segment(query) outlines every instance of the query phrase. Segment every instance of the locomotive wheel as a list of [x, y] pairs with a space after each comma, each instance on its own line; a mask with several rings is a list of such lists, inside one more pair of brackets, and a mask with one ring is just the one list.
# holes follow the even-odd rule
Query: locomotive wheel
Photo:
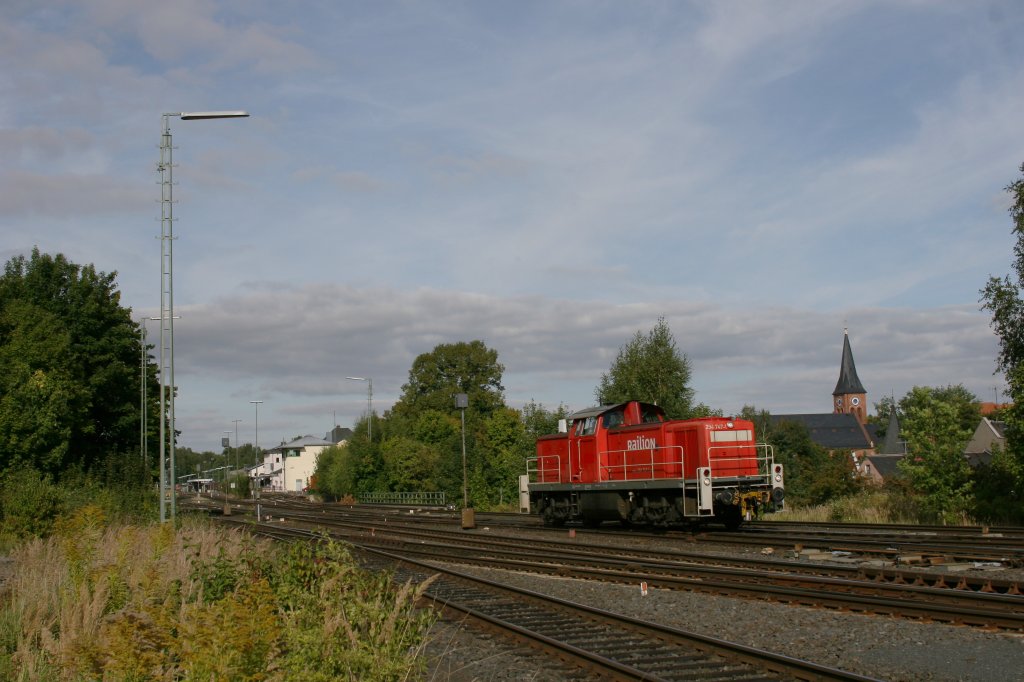
[[558, 516], [554, 513], [554, 505], [550, 505], [545, 508], [542, 515], [543, 521], [543, 525], [546, 527], [560, 527], [564, 526], [566, 518]]

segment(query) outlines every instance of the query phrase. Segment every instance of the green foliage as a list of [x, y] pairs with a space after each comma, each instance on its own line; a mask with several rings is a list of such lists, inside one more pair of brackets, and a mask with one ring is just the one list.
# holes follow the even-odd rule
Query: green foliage
[[522, 419], [525, 432], [530, 441], [531, 451], [533, 443], [537, 437], [557, 432], [559, 420], [568, 418], [569, 410], [565, 405], [560, 403], [558, 407], [553, 410], [548, 410], [543, 404], [531, 399], [521, 410]]
[[469, 399], [467, 411], [473, 414], [487, 414], [503, 405], [503, 387], [501, 383], [504, 367], [498, 361], [497, 351], [489, 348], [480, 340], [437, 345], [432, 352], [420, 354], [414, 361], [409, 373], [409, 381], [402, 387], [403, 394], [392, 410], [395, 414], [417, 416], [429, 410], [450, 414], [455, 411], [454, 402], [456, 393], [466, 393]]
[[878, 437], [884, 438], [892, 409], [896, 410], [898, 418], [902, 424], [910, 410], [923, 408], [928, 402], [935, 400], [948, 404], [955, 412], [955, 419], [960, 429], [973, 431], [979, 422], [981, 415], [977, 397], [962, 384], [956, 384], [943, 387], [914, 387], [897, 402], [891, 397], [885, 397], [875, 404], [876, 416], [870, 417], [868, 421], [877, 424]]
[[[990, 477], [998, 472], [1011, 477], [1003, 482], [1001, 499], [1010, 506], [1002, 510], [1001, 518], [1018, 519], [1024, 517], [1024, 505], [1020, 502], [1024, 488], [1024, 302], [1020, 293], [1024, 285], [1024, 175], [1004, 188], [1012, 196], [1009, 211], [1013, 223], [1012, 232], [1015, 237], [1013, 269], [1014, 275], [1001, 278], [991, 277], [981, 292], [982, 309], [988, 310], [992, 316], [991, 324], [999, 340], [1000, 348], [996, 361], [997, 368], [1003, 371], [1007, 380], [1012, 404], [1004, 418], [1006, 423], [1006, 451], [985, 475]], [[987, 491], [999, 488], [998, 483], [987, 479], [979, 481]], [[992, 510], [986, 510], [985, 515], [990, 516]], [[1024, 163], [1019, 170], [1024, 174]]]
[[120, 483], [108, 483], [75, 471], [68, 471], [60, 482], [55, 482], [51, 476], [27, 468], [8, 472], [0, 478], [0, 535], [6, 543], [18, 539], [48, 536], [53, 533], [60, 519], [87, 507], [95, 507], [101, 510], [104, 518], [124, 522], [153, 519], [157, 505], [156, 492], [150, 488]]
[[786, 506], [809, 506], [825, 504], [832, 500], [857, 494], [863, 486], [855, 471], [849, 451], [829, 452], [812, 441], [808, 430], [803, 424], [786, 421], [773, 422], [769, 413], [747, 404], [738, 415], [753, 422], [758, 439], [772, 446], [776, 462], [783, 464], [785, 472]]
[[0, 530], [3, 534], [17, 538], [26, 538], [44, 536], [51, 534], [57, 521], [68, 509], [68, 496], [65, 490], [53, 482], [51, 477], [27, 468], [9, 472], [0, 481]]
[[686, 418], [692, 415], [693, 390], [689, 386], [691, 375], [691, 364], [687, 357], [679, 351], [670, 329], [662, 316], [646, 335], [638, 330], [630, 341], [620, 347], [618, 355], [607, 373], [603, 374], [595, 392], [595, 398], [601, 404], [612, 404], [635, 399], [657, 404], [662, 407], [670, 418]]
[[47, 256], [34, 249], [29, 259], [19, 256], [9, 260], [0, 279], [0, 471], [27, 465], [58, 477], [71, 465], [89, 472], [110, 453], [136, 452], [139, 433], [140, 343], [137, 326], [131, 319], [129, 310], [121, 307], [114, 274], [98, 273], [92, 265], [81, 266], [70, 263], [63, 255]]
[[406, 437], [397, 436], [388, 438], [381, 443], [380, 448], [383, 467], [382, 476], [379, 481], [377, 490], [398, 491], [427, 491], [436, 490], [438, 485], [435, 476], [440, 455], [434, 446]]
[[457, 416], [436, 410], [430, 409], [418, 414], [412, 426], [412, 436], [418, 441], [432, 445], [440, 445], [451, 442], [453, 438], [458, 438], [460, 433], [460, 420]]
[[972, 510], [974, 517], [983, 522], [1024, 525], [1024, 493], [1019, 482], [1024, 481], [1024, 469], [1019, 459], [1015, 457], [1005, 448], [996, 448], [989, 463], [980, 465], [974, 472], [974, 505]]
[[974, 428], [963, 428], [956, 402], [951, 402], [943, 391], [924, 387], [915, 387], [908, 396], [908, 409], [901, 427], [908, 449], [908, 455], [899, 462], [899, 468], [919, 495], [922, 510], [930, 518], [947, 524], [961, 520], [968, 511], [971, 503], [971, 469], [963, 454], [964, 448]]
[[314, 491], [329, 500], [336, 500], [355, 493], [357, 489], [355, 479], [356, 469], [351, 463], [349, 446], [326, 447], [318, 457], [314, 476], [315, 482]]
[[824, 503], [835, 498], [855, 494], [862, 484], [856, 475], [850, 453], [844, 450], [830, 452], [812, 442], [807, 428], [801, 424], [783, 421], [772, 426], [764, 435], [765, 441], [773, 446], [776, 460], [785, 466], [787, 503], [799, 505], [811, 505]]

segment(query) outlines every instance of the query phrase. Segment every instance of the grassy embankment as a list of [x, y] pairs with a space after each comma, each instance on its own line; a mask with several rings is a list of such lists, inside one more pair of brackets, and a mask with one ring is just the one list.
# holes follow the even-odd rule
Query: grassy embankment
[[[849, 496], [839, 497], [818, 505], [804, 506], [791, 505], [787, 501], [787, 510], [765, 515], [765, 520], [847, 523], [868, 523], [917, 525], [937, 522], [925, 518], [912, 499], [897, 491], [884, 490], [871, 488]], [[977, 525], [976, 521], [966, 516], [953, 525]]]
[[358, 568], [343, 545], [329, 541], [282, 546], [236, 532], [189, 522], [176, 531], [170, 524], [141, 526], [107, 526], [98, 507], [86, 507], [58, 521], [54, 535], [26, 541], [13, 549], [15, 571], [0, 609], [0, 679], [27, 681], [102, 680], [249, 680], [402, 680], [416, 677], [420, 669], [417, 657], [434, 614], [414, 607], [425, 586], [394, 585], [389, 574], [368, 572]]

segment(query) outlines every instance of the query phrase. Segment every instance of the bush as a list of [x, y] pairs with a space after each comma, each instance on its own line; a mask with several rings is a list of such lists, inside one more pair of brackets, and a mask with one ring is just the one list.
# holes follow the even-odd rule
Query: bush
[[103, 516], [110, 521], [124, 523], [155, 519], [158, 499], [156, 491], [139, 485], [117, 484], [106, 486], [92, 478], [79, 473], [68, 472], [59, 483], [31, 468], [8, 471], [0, 480], [0, 547], [8, 548], [21, 539], [49, 536], [54, 530], [59, 518], [85, 507], [98, 506], [103, 512]]
[[32, 469], [22, 469], [8, 472], [0, 483], [0, 532], [9, 538], [20, 539], [48, 535], [53, 531], [58, 518], [66, 511], [69, 505], [68, 497], [65, 490], [52, 482], [50, 478]]

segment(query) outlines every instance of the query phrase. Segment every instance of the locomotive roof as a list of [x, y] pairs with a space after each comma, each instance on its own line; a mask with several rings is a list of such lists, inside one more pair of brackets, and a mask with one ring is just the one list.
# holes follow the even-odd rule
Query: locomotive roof
[[571, 414], [568, 418], [571, 420], [575, 420], [592, 416], [598, 416], [613, 410], [624, 407], [632, 402], [636, 402], [641, 405], [646, 405], [661, 410], [661, 408], [651, 403], [647, 403], [640, 401], [628, 401], [615, 404], [609, 404], [587, 408]]

